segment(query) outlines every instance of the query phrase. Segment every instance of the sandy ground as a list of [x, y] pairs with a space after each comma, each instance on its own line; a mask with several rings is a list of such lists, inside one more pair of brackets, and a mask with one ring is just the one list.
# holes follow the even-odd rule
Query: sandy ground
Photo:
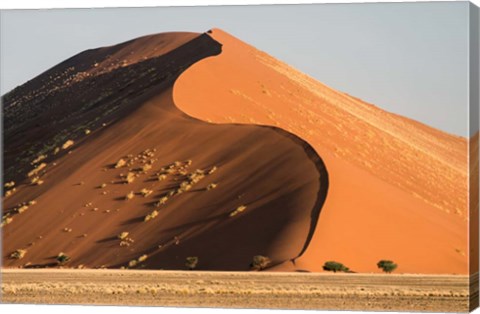
[[2, 276], [2, 302], [13, 303], [109, 304], [208, 307], [257, 308], [313, 309], [395, 310], [424, 311], [463, 312], [468, 311], [468, 276], [352, 274], [262, 273], [150, 271], [92, 270], [20, 270], [4, 269]]

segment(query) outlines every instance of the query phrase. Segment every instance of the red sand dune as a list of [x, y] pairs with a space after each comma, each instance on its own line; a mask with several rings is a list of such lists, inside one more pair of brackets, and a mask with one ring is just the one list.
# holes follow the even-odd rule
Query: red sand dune
[[277, 268], [281, 270], [306, 269], [319, 272], [325, 260], [341, 261], [355, 271], [366, 272], [377, 272], [376, 262], [381, 259], [391, 259], [399, 263], [398, 272], [425, 273], [468, 273], [468, 248], [467, 141], [463, 138], [450, 135], [409, 119], [387, 112], [348, 95], [334, 90], [297, 71], [289, 66], [216, 28], [210, 35], [223, 45], [221, 54], [201, 61], [182, 74], [175, 84], [174, 101], [187, 114], [210, 122], [254, 124], [277, 126], [297, 135], [311, 144], [325, 162], [330, 178], [329, 192], [311, 243], [303, 256], [297, 260], [296, 267], [289, 263]]
[[[337, 92], [216, 28], [210, 35], [175, 33], [148, 36], [111, 47], [86, 51], [62, 63], [5, 96], [5, 181], [23, 182], [14, 194], [4, 199], [4, 207], [11, 212], [20, 203], [35, 199], [38, 203], [19, 215], [12, 212], [13, 221], [2, 228], [4, 236], [3, 261], [8, 268], [25, 265], [55, 266], [55, 256], [62, 251], [73, 257], [67, 266], [120, 267], [144, 254], [150, 257], [134, 267], [183, 269], [186, 256], [200, 256], [199, 269], [247, 270], [253, 255], [262, 254], [272, 258], [277, 270], [300, 270], [319, 271], [326, 260], [338, 260], [357, 272], [377, 272], [376, 263], [381, 259], [392, 259], [399, 264], [398, 272], [429, 273], [468, 273], [467, 141], [382, 110], [343, 93]], [[178, 174], [158, 183], [151, 175], [176, 160], [193, 160], [188, 172], [218, 166], [218, 170], [184, 193], [171, 197], [152, 220], [143, 223], [144, 217], [155, 209], [151, 204], [186, 179]], [[117, 184], [126, 168], [110, 169], [121, 156], [156, 148], [154, 167], [130, 184]], [[24, 178], [33, 167], [30, 162], [41, 154], [48, 154], [44, 184], [32, 187]], [[143, 187], [155, 191], [147, 198], [137, 195], [130, 201], [122, 200], [129, 191], [139, 192]], [[125, 230], [135, 242], [122, 248], [116, 236]], [[28, 249], [22, 260], [9, 260], [9, 254], [16, 249]], [[53, 155], [54, 150], [70, 138], [76, 142], [72, 147]], [[246, 211], [229, 218], [230, 213], [240, 205], [247, 205]], [[219, 182], [216, 189], [205, 191], [209, 183]], [[143, 166], [138, 159], [131, 168]], [[103, 189], [95, 188], [103, 183], [108, 185]]]
[[[272, 266], [297, 257], [308, 244], [326, 195], [328, 177], [322, 161], [309, 145], [297, 137], [277, 128], [239, 125], [214, 125], [189, 117], [176, 108], [172, 98], [172, 86], [177, 76], [197, 60], [220, 53], [220, 45], [208, 36], [178, 33], [146, 37], [117, 46], [89, 51], [79, 54], [5, 97], [7, 174], [6, 182], [14, 179], [19, 183], [16, 192], [4, 199], [7, 217], [14, 219], [3, 227], [3, 267], [57, 267], [56, 258], [61, 251], [71, 257], [66, 267], [124, 267], [136, 259], [138, 263], [130, 268], [184, 269], [187, 256], [199, 256], [198, 270], [248, 270], [254, 255], [266, 255], [272, 259]], [[48, 165], [39, 172], [42, 185], [29, 184], [32, 177], [25, 179], [25, 174], [44, 162]], [[52, 85], [47, 78], [65, 72], [65, 67], [81, 70]], [[27, 162], [31, 162], [42, 152], [49, 156], [35, 165], [19, 162], [17, 151], [25, 152]], [[105, 61], [97, 64], [104, 55], [116, 56], [121, 65], [127, 57], [130, 64], [123, 66]], [[9, 256], [18, 249], [27, 250], [23, 259], [13, 259]], [[55, 149], [68, 141], [73, 139], [74, 145], [55, 154]], [[133, 173], [134, 181], [125, 185], [121, 174]], [[113, 167], [121, 158], [133, 164], [117, 168]], [[157, 55], [149, 54], [160, 43], [166, 43]], [[22, 204], [33, 200], [37, 203], [22, 211]], [[169, 196], [169, 191], [176, 191], [184, 185], [183, 193]], [[145, 197], [141, 195], [142, 189], [150, 190], [152, 194]], [[235, 215], [230, 214], [242, 205], [247, 207]], [[132, 200], [125, 200], [130, 191], [136, 192]], [[165, 204], [155, 206], [163, 197], [167, 197]], [[157, 216], [144, 221], [155, 209]], [[117, 236], [128, 231], [123, 242]], [[22, 117], [26, 117], [22, 124], [13, 124]], [[214, 189], [207, 190], [210, 184], [218, 184]], [[23, 137], [23, 142], [13, 141], [17, 137]], [[157, 180], [160, 174], [166, 175], [162, 181]], [[146, 165], [151, 165], [151, 169], [141, 170]], [[25, 94], [38, 96], [30, 99]]]

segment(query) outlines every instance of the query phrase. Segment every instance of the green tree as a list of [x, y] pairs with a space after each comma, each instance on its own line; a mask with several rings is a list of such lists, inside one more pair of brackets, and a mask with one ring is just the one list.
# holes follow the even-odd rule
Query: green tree
[[394, 270], [399, 266], [392, 261], [388, 260], [382, 260], [377, 263], [377, 267], [382, 269], [385, 273], [390, 273], [394, 271]]
[[266, 268], [271, 262], [271, 260], [267, 257], [260, 255], [258, 255], [253, 257], [253, 260], [250, 266], [252, 270], [262, 270]]
[[323, 266], [323, 270], [328, 271], [333, 271], [334, 273], [339, 272], [348, 272], [350, 271], [348, 267], [347, 267], [341, 263], [334, 261], [327, 261]]
[[194, 256], [190, 257], [187, 257], [186, 260], [185, 266], [190, 270], [194, 270], [197, 266], [199, 259], [198, 257]]
[[56, 259], [59, 264], [62, 265], [69, 261], [70, 259], [70, 257], [64, 253], [59, 253]]

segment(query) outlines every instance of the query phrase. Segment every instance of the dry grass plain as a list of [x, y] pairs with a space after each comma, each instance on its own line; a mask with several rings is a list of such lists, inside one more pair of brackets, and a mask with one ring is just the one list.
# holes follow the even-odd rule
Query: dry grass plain
[[469, 276], [431, 275], [391, 275], [303, 273], [227, 272], [121, 270], [23, 269], [3, 269], [2, 274], [2, 303], [15, 303], [125, 305], [248, 308], [322, 309], [440, 311], [445, 312], [467, 312], [469, 308]]

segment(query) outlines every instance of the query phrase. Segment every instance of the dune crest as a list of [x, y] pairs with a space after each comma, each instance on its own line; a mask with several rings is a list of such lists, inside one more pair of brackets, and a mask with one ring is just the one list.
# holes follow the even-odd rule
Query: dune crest
[[234, 123], [268, 125], [276, 126], [295, 134], [310, 144], [322, 158], [329, 170], [330, 184], [329, 193], [310, 246], [295, 265], [285, 264], [279, 270], [305, 269], [319, 271], [326, 260], [339, 260], [355, 271], [379, 272], [375, 263], [381, 259], [392, 259], [399, 263], [398, 272], [423, 273], [468, 273], [467, 229], [468, 201], [467, 141], [463, 138], [450, 135], [417, 122], [385, 111], [346, 94], [334, 90], [299, 72], [282, 62], [218, 29], [214, 29], [209, 35], [223, 45], [221, 54], [200, 61], [181, 75], [174, 87], [174, 101], [182, 110], [193, 117], [216, 123]]

